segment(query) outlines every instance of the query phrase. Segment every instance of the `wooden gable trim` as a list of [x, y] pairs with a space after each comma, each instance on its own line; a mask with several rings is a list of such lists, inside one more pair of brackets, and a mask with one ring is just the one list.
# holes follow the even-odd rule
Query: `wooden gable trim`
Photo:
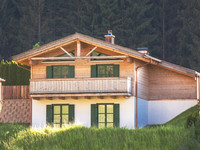
[[[60, 45], [56, 46], [50, 48], [37, 53], [32, 54], [28, 56], [21, 58], [18, 59], [17, 57], [18, 55], [12, 57], [13, 59], [14, 60], [18, 62], [21, 62], [27, 59], [31, 59], [29, 58], [42, 54], [55, 49], [59, 48], [72, 43], [75, 42], [76, 42], [76, 40], [72, 40], [70, 41]], [[21, 55], [20, 53], [19, 55]]]
[[[51, 42], [40, 47], [36, 49], [33, 49], [17, 55], [13, 56], [12, 58], [18, 62], [21, 62], [32, 57], [45, 53], [54, 49], [59, 48], [63, 46], [67, 45], [76, 41], [81, 41], [85, 43], [87, 43], [91, 45], [103, 48], [107, 50], [113, 51], [118, 53], [121, 54], [135, 58], [142, 61], [147, 62], [151, 61], [150, 58], [144, 58], [145, 56], [145, 54], [140, 53], [134, 50], [124, 47], [114, 44], [108, 43], [104, 41], [85, 35], [78, 33], [76, 33], [74, 34], [61, 39]], [[194, 77], [195, 75], [195, 71], [191, 69], [189, 69], [173, 64], [165, 62], [161, 62], [160, 64], [155, 61], [152, 61], [151, 63], [170, 70], [189, 76]]]

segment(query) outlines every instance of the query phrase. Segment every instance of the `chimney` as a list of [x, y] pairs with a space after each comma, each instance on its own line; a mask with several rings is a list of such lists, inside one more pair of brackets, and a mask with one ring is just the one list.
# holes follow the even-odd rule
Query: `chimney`
[[108, 30], [108, 34], [106, 35], [105, 36], [105, 40], [106, 42], [114, 44], [114, 41], [115, 37], [116, 36], [112, 35], [112, 30]]
[[149, 55], [148, 48], [146, 47], [142, 47], [144, 48], [137, 48], [137, 51], [141, 53]]

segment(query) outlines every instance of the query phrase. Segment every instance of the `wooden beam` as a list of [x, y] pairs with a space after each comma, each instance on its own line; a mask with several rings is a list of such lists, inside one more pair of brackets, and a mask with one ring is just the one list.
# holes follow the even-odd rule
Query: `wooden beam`
[[133, 62], [133, 58], [132, 58], [128, 56], [126, 60], [127, 60], [128, 63], [132, 63]]
[[110, 59], [121, 58], [125, 58], [128, 56], [91, 56], [87, 57], [83, 56], [84, 57], [34, 57], [30, 59], [33, 60], [67, 60], [82, 59]]
[[77, 57], [81, 57], [81, 45], [80, 41], [77, 41]]
[[91, 97], [89, 96], [84, 96], [85, 99], [91, 99]]
[[60, 47], [62, 51], [63, 50], [68, 56], [73, 57], [73, 56], [62, 47]]
[[94, 50], [98, 47], [94, 47], [86, 56], [88, 56], [94, 51], [96, 51]]
[[67, 99], [65, 98], [67, 97], [58, 97], [58, 99], [63, 100]]
[[77, 101], [78, 97], [79, 96], [71, 96], [71, 99], [76, 99]]
[[112, 99], [117, 99], [117, 96], [111, 96]]
[[42, 98], [38, 97], [35, 97], [32, 99], [36, 100], [40, 100]]
[[53, 97], [46, 97], [46, 99], [51, 100], [53, 100]]
[[97, 96], [97, 98], [102, 99], [104, 99], [104, 96]]

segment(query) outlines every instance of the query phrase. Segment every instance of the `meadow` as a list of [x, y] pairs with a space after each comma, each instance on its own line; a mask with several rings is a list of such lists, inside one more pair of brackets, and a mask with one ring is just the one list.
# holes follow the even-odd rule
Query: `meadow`
[[36, 129], [32, 129], [26, 124], [0, 124], [0, 150], [42, 150], [108, 150], [188, 150], [193, 149], [195, 150], [200, 149], [200, 129], [200, 122], [198, 119], [195, 124], [188, 125], [188, 119], [193, 115], [196, 110], [196, 107], [193, 107], [175, 118], [169, 122], [163, 125], [146, 127], [146, 128], [139, 129], [113, 128], [103, 128], [99, 129], [95, 128], [90, 128], [79, 126], [70, 126], [62, 129], [56, 128]]

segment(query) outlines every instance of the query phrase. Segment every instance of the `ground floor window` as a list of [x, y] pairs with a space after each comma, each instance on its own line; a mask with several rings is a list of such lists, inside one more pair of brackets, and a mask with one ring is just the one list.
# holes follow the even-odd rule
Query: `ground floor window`
[[47, 105], [47, 124], [49, 124], [54, 127], [64, 127], [64, 126], [74, 122], [74, 105], [64, 104], [54, 104], [50, 105]]
[[91, 125], [94, 126], [101, 128], [104, 127], [118, 127], [119, 125], [119, 104], [92, 104], [91, 107]]

